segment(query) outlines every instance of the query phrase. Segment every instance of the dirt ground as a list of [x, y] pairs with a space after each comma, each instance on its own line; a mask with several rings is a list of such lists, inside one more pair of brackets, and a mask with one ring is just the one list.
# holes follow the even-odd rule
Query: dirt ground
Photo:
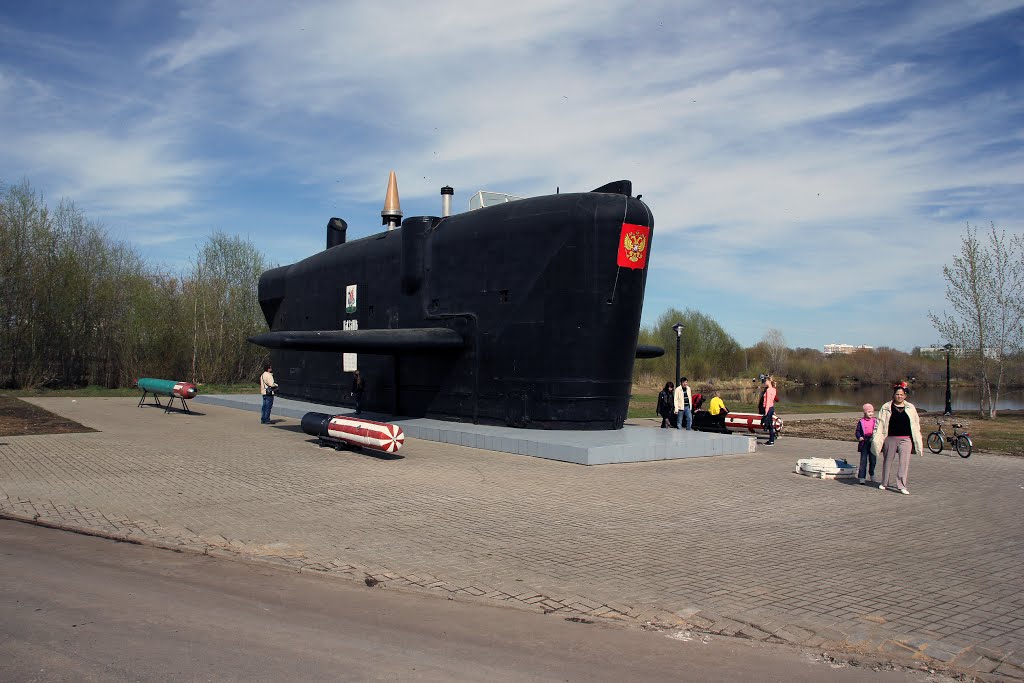
[[813, 438], [853, 442], [857, 422], [857, 418], [828, 418], [824, 419], [802, 420], [789, 420], [784, 423], [783, 435], [790, 437]]
[[91, 432], [96, 431], [80, 424], [49, 412], [43, 409], [16, 398], [8, 397], [0, 397], [0, 436], [17, 436], [51, 434]]

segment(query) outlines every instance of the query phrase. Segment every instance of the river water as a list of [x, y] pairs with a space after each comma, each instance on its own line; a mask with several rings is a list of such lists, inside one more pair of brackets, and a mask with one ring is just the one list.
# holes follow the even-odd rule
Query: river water
[[[876, 410], [885, 402], [891, 399], [891, 389], [883, 386], [853, 387], [836, 387], [803, 386], [799, 387], [780, 387], [779, 392], [781, 404], [779, 408], [783, 413], [786, 400], [796, 403], [831, 405], [845, 405], [854, 406], [853, 410], [859, 410], [864, 403], [872, 403]], [[945, 405], [945, 386], [915, 387], [911, 385], [908, 400], [917, 407], [933, 412], [943, 412]], [[953, 387], [952, 392], [952, 407], [955, 412], [966, 412], [977, 411], [979, 406], [979, 387]], [[997, 410], [1017, 410], [1024, 409], [1024, 390], [1002, 391], [997, 404]]]

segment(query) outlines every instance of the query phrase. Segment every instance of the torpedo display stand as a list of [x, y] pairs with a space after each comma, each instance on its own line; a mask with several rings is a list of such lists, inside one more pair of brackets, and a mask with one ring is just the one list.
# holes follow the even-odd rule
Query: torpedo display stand
[[[147, 378], [138, 379], [137, 386], [144, 392], [137, 407], [143, 407], [147, 394], [151, 394], [155, 403], [149, 405], [157, 405], [165, 408], [165, 413], [169, 412], [173, 406], [175, 397], [180, 399], [183, 411], [188, 414], [192, 414], [185, 400], [193, 398], [197, 395], [197, 388], [193, 383]], [[161, 403], [159, 396], [164, 396], [168, 398], [167, 405]]]

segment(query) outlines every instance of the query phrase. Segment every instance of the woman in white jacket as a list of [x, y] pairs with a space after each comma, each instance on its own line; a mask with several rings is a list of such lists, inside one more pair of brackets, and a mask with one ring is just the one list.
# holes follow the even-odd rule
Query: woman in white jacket
[[890, 468], [893, 460], [898, 456], [899, 462], [896, 481], [898, 490], [903, 494], [909, 494], [907, 483], [912, 450], [923, 456], [922, 440], [919, 417], [915, 407], [906, 400], [906, 390], [901, 386], [896, 386], [892, 401], [884, 404], [879, 411], [877, 423], [872, 439], [871, 448], [874, 453], [882, 457], [882, 478], [878, 489], [885, 490], [889, 482]]

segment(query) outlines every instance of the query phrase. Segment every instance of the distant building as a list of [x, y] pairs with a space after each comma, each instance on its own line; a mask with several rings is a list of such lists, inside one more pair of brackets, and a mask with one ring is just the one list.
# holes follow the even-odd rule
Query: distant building
[[[920, 352], [922, 356], [933, 357], [944, 357], [946, 350], [943, 346], [929, 346], [925, 347], [920, 347]], [[954, 357], [967, 355], [975, 351], [965, 351], [961, 346], [953, 346], [950, 350], [950, 355]], [[998, 350], [990, 347], [986, 347], [984, 353], [985, 357], [994, 360], [998, 358]]]
[[846, 354], [851, 354], [857, 351], [864, 350], [873, 350], [874, 346], [864, 345], [858, 345], [856, 346], [847, 344], [833, 343], [824, 345], [823, 352], [825, 355]]
[[[943, 346], [926, 346], [924, 347], [920, 347], [920, 355], [928, 357], [944, 357], [946, 350]], [[953, 356], [957, 356], [962, 355], [962, 347], [952, 347], [949, 352]]]

